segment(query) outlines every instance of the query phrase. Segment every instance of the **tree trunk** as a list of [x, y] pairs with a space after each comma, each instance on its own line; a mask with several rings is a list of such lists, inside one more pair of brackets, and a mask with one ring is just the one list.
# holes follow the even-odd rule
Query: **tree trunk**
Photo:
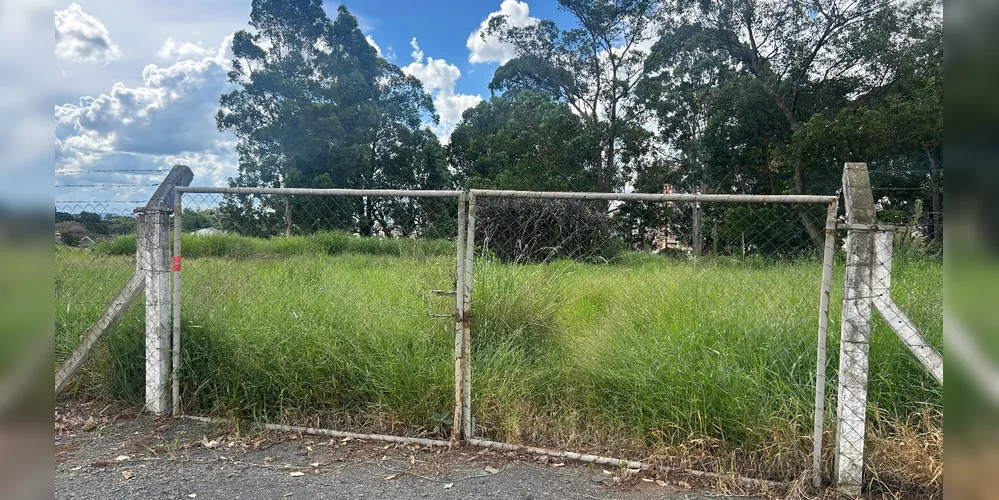
[[598, 145], [595, 151], [595, 155], [594, 162], [596, 174], [596, 192], [606, 192], [606, 184], [604, 176], [604, 169], [602, 155], [602, 145]]
[[930, 170], [931, 203], [932, 237], [933, 241], [938, 244], [942, 244], [943, 236], [941, 195], [938, 180], [938, 164], [931, 148], [926, 147], [925, 150], [929, 160]]
[[615, 173], [614, 166], [614, 137], [611, 135], [608, 145], [606, 160], [606, 165], [604, 173], [604, 181], [600, 191], [605, 192], [609, 192], [609, 178]]
[[[824, 245], [824, 237], [821, 231], [819, 231], [814, 220], [809, 215], [807, 209], [808, 205], [803, 205], [798, 208], [799, 217], [815, 248], [821, 255]], [[794, 167], [795, 187], [795, 194], [800, 195], [804, 194], [802, 171], [802, 167], [800, 159], [796, 159]]]
[[285, 236], [290, 236], [292, 227], [292, 209], [290, 197], [286, 197], [285, 202]]

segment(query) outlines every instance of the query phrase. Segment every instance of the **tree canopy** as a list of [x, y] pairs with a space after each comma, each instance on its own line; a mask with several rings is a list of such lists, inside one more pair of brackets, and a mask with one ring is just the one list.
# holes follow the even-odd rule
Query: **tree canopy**
[[[234, 186], [378, 189], [434, 189], [452, 185], [439, 139], [420, 123], [437, 119], [432, 101], [420, 82], [378, 55], [360, 30], [355, 17], [341, 4], [334, 20], [328, 19], [319, 0], [254, 0], [250, 16], [252, 31], [244, 30], [235, 33], [232, 44], [234, 64], [228, 79], [239, 87], [221, 97], [217, 121], [219, 130], [233, 132], [239, 141], [239, 175], [229, 182]], [[282, 205], [284, 201], [246, 196], [231, 196], [224, 203], [220, 213], [222, 224], [244, 233], [272, 234], [296, 224], [311, 224], [310, 229], [333, 228], [354, 229], [366, 234], [391, 230], [390, 207], [378, 200], [366, 200], [349, 210], [324, 211], [317, 200], [295, 200], [291, 209]], [[307, 212], [324, 214], [294, 223], [286, 216], [290, 212]]]
[[[238, 137], [239, 173], [231, 185], [332, 188], [437, 188], [486, 187], [529, 190], [634, 191], [775, 194], [834, 194], [839, 188], [843, 162], [867, 161], [884, 217], [900, 223], [926, 212], [917, 227], [932, 241], [942, 242], [943, 146], [942, 123], [942, 3], [938, 0], [668, 0], [558, 0], [559, 7], [571, 16], [568, 24], [545, 19], [514, 25], [504, 16], [492, 16], [482, 36], [494, 36], [514, 49], [514, 57], [496, 69], [489, 85], [492, 97], [467, 110], [444, 146], [426, 125], [437, 121], [432, 100], [418, 81], [378, 55], [343, 5], [331, 21], [318, 0], [253, 0], [249, 29], [234, 34], [231, 80], [238, 88], [221, 97], [217, 127]], [[276, 234], [282, 231], [340, 228], [367, 234], [412, 234], [412, 227], [439, 217], [438, 210], [415, 201], [365, 200], [332, 211], [311, 201], [231, 196], [217, 212], [220, 225], [251, 234]], [[798, 210], [781, 216], [796, 221], [795, 240], [821, 242], [821, 214]], [[698, 224], [733, 223], [727, 211], [688, 215], [676, 234], [702, 239]], [[321, 215], [308, 222], [286, 215], [304, 211]]]

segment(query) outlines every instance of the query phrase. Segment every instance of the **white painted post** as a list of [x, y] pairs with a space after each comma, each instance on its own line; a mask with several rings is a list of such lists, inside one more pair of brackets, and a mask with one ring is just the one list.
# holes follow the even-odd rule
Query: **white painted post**
[[471, 332], [470, 321], [471, 296], [473, 281], [474, 247], [475, 230], [476, 198], [474, 193], [469, 193], [468, 198], [466, 241], [463, 287], [463, 309], [462, 314], [463, 326], [463, 345], [462, 382], [463, 412], [462, 419], [463, 423], [462, 434], [465, 441], [474, 438], [474, 422], [471, 407], [472, 400], [471, 393], [471, 355], [470, 336]]
[[[850, 229], [847, 238], [847, 255], [844, 298], [842, 314], [837, 412], [837, 430], [835, 468], [836, 485], [844, 492], [853, 495], [860, 495], [863, 482], [868, 374], [868, 359], [872, 302], [872, 276], [875, 258], [873, 232]], [[875, 212], [869, 176], [866, 163], [847, 163], [844, 168], [843, 185], [847, 222], [851, 224], [874, 224]]]
[[461, 193], [458, 199], [457, 254], [455, 289], [455, 302], [454, 306], [455, 320], [454, 359], [454, 378], [455, 382], [454, 393], [453, 426], [451, 439], [452, 443], [461, 438], [462, 431], [463, 383], [464, 321], [464, 279], [466, 234], [467, 230], [466, 219], [466, 206], [467, 202], [465, 193]]
[[822, 481], [822, 450], [824, 430], [827, 354], [827, 339], [832, 272], [835, 250], [836, 227], [838, 214], [838, 201], [833, 201], [828, 205], [826, 222], [820, 297], [817, 344], [816, 386], [814, 415], [812, 482], [815, 488], [821, 487]]

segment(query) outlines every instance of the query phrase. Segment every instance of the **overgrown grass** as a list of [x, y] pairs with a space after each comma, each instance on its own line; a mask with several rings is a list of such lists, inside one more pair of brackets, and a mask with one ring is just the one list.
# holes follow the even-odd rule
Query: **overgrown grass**
[[[561, 262], [513, 266], [483, 259], [476, 261], [472, 313], [474, 414], [479, 435], [503, 440], [660, 459], [683, 465], [790, 480], [809, 465], [820, 267], [817, 262], [769, 263], [762, 260], [706, 259], [697, 263], [628, 253], [608, 265]], [[410, 433], [442, 432], [434, 415], [450, 412], [453, 389], [453, 322], [427, 316], [427, 290], [452, 288], [454, 272], [453, 243], [366, 240], [334, 234], [257, 240], [226, 235], [184, 239], [183, 390], [187, 412]], [[872, 422], [873, 457], [918, 460], [895, 436], [933, 436], [942, 423], [942, 392], [883, 323], [875, 320], [871, 351], [870, 406], [879, 417]], [[88, 256], [101, 266], [81, 266], [76, 253], [57, 253], [57, 357], [64, 356], [134, 267], [134, 260], [95, 252]], [[136, 403], [142, 399], [142, 322], [134, 309], [109, 337], [104, 353], [90, 369], [87, 386]], [[895, 299], [939, 349], [942, 342], [942, 267], [939, 261], [896, 259], [894, 281]], [[830, 334], [830, 366], [836, 367], [843, 272], [839, 267], [833, 288]], [[832, 378], [827, 405], [829, 446], [832, 442], [836, 380]], [[92, 287], [111, 268], [120, 270], [118, 278]], [[431, 303], [438, 312], [450, 311], [446, 298]], [[906, 488], [922, 480], [914, 476], [896, 478]], [[930, 478], [928, 487], [939, 487], [940, 478]]]
[[[362, 238], [342, 232], [330, 231], [301, 236], [282, 236], [265, 239], [223, 233], [207, 235], [183, 234], [182, 239], [183, 256], [188, 258], [219, 257], [234, 259], [244, 259], [255, 256], [274, 255], [301, 255], [354, 253], [359, 254], [403, 256], [450, 255], [455, 253], [455, 245], [452, 241], [438, 240], [393, 238]], [[109, 256], [130, 256], [136, 253], [136, 234], [127, 234], [96, 243], [92, 249], [93, 254]]]

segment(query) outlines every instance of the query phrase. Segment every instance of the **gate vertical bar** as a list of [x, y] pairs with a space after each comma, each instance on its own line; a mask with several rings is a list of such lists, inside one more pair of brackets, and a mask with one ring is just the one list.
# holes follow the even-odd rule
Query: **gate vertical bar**
[[475, 226], [476, 198], [473, 193], [469, 193], [468, 204], [465, 260], [464, 271], [463, 312], [462, 310], [463, 332], [462, 394], [463, 400], [463, 436], [466, 440], [474, 437], [474, 428], [471, 407], [471, 369], [470, 322], [471, 294], [473, 282], [473, 273]]
[[466, 215], [466, 193], [461, 193], [458, 199], [457, 246], [456, 272], [455, 279], [455, 295], [454, 314], [455, 318], [454, 363], [455, 373], [453, 429], [451, 438], [452, 442], [460, 438], [462, 430], [463, 386], [463, 347], [465, 326], [464, 325], [464, 284], [465, 250], [467, 226]]
[[[850, 230], [847, 237], [847, 253], [844, 298], [842, 315], [837, 410], [837, 431], [835, 469], [837, 486], [844, 492], [856, 496], [860, 494], [863, 482], [869, 359], [870, 326], [872, 309], [872, 277], [874, 262], [874, 237], [871, 231]], [[866, 163], [847, 163], [844, 168], [843, 185], [847, 222], [851, 224], [874, 224], [875, 212], [869, 176]]]
[[181, 357], [181, 261], [182, 221], [182, 193], [175, 193], [174, 198], [173, 265], [173, 295], [172, 299], [173, 311], [172, 340], [172, 353], [173, 353], [171, 370], [172, 396], [172, 413], [175, 417], [180, 415], [180, 382], [179, 378]]
[[838, 200], [830, 203], [828, 208], [825, 229], [825, 238], [822, 265], [818, 329], [814, 422], [812, 478], [813, 487], [819, 488], [822, 483], [822, 470], [821, 466], [825, 402], [827, 353], [827, 339], [832, 271], [835, 251], [836, 226], [838, 211]]

